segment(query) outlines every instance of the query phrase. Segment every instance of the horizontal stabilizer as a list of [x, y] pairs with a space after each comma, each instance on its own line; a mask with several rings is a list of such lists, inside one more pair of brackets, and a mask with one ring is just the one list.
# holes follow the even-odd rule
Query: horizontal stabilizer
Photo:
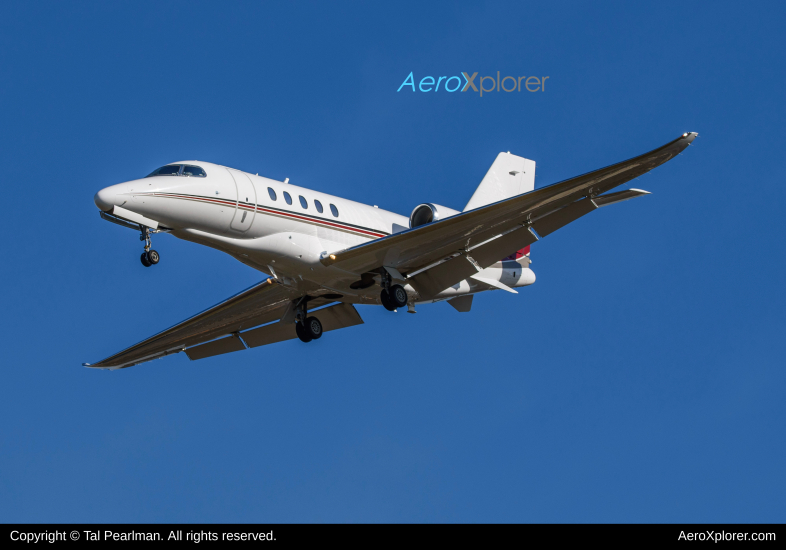
[[518, 291], [514, 290], [503, 283], [497, 280], [487, 277], [483, 277], [476, 274], [471, 276], [471, 278], [492, 287], [506, 291], [514, 294], [518, 294]]
[[600, 207], [632, 199], [641, 196], [651, 194], [650, 192], [638, 189], [630, 189], [628, 190], [602, 195], [593, 199], [599, 208]]

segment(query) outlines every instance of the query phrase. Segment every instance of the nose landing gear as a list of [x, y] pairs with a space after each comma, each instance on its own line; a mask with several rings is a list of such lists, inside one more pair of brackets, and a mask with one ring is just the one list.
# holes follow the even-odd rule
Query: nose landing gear
[[141, 258], [141, 262], [145, 267], [149, 267], [158, 263], [160, 258], [158, 253], [154, 250], [150, 250], [150, 251], [142, 253]]
[[151, 249], [152, 246], [150, 228], [142, 226], [142, 233], [139, 240], [146, 242], [144, 248], [146, 252], [143, 252], [140, 259], [142, 263], [146, 268], [159, 263], [160, 257], [157, 251]]

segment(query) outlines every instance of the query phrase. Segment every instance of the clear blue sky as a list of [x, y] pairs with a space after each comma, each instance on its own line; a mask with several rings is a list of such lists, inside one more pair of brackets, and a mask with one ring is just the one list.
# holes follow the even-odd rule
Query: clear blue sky
[[[784, 254], [784, 63], [782, 3], [486, 3], [482, 5], [304, 3], [282, 8], [256, 2], [133, 2], [121, 3], [4, 3], [0, 11], [0, 149], [5, 197], [1, 327], [3, 392], [0, 408], [0, 521], [487, 522], [786, 521]], [[104, 186], [136, 178], [165, 163], [196, 157], [408, 214], [421, 201], [462, 208], [500, 150], [537, 160], [538, 187], [625, 159], [671, 141], [687, 130], [701, 135], [684, 154], [634, 183], [653, 195], [594, 213], [531, 247], [538, 281], [515, 296], [496, 291], [476, 298], [470, 314], [459, 314], [446, 304], [421, 306], [415, 316], [361, 306], [366, 325], [330, 334], [309, 346], [296, 341], [191, 363], [183, 354], [116, 373], [81, 368], [254, 284], [264, 276], [214, 250], [162, 236], [154, 240], [162, 262], [151, 270], [140, 265], [138, 235], [100, 220], [92, 195]], [[411, 70], [416, 78], [457, 74], [550, 76], [545, 93], [487, 94], [395, 92]]]

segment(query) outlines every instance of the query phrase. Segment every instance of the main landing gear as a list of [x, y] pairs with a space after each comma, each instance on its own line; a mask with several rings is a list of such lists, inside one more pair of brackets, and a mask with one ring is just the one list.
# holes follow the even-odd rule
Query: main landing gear
[[389, 274], [386, 271], [382, 276], [382, 281], [383, 289], [380, 295], [380, 300], [383, 306], [389, 311], [394, 311], [399, 308], [406, 306], [408, 301], [408, 296], [406, 290], [399, 284], [391, 285], [391, 279]]
[[304, 342], [309, 342], [320, 338], [323, 333], [323, 328], [319, 319], [313, 316], [309, 317], [307, 314], [307, 305], [308, 297], [304, 296], [296, 306], [296, 333], [299, 339]]
[[142, 253], [141, 258], [141, 262], [145, 267], [149, 267], [153, 265], [158, 264], [160, 260], [160, 256], [157, 251], [151, 249], [151, 235], [150, 228], [143, 226], [140, 240], [145, 242], [145, 252]]

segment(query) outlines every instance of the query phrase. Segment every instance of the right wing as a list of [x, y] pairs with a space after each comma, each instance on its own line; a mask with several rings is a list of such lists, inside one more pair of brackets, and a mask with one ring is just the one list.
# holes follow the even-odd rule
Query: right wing
[[678, 138], [652, 151], [631, 159], [539, 189], [412, 229], [333, 253], [321, 260], [324, 265], [331, 265], [357, 276], [383, 267], [394, 268], [426, 299], [495, 263], [501, 259], [543, 237], [599, 207], [647, 193], [635, 190], [602, 195], [608, 191], [649, 171], [676, 156], [695, 139], [697, 133], [686, 133]]
[[[264, 324], [281, 319], [294, 300], [303, 295], [273, 280], [268, 279], [172, 327], [97, 363], [83, 365], [92, 368], [115, 369], [124, 368], [183, 351], [193, 360], [243, 349], [280, 341], [295, 337], [295, 323], [276, 323], [260, 327]], [[360, 317], [350, 304], [340, 304], [341, 308], [334, 306], [310, 313], [320, 318], [325, 331], [361, 323]], [[310, 298], [308, 310], [331, 303], [335, 300], [321, 298]]]

